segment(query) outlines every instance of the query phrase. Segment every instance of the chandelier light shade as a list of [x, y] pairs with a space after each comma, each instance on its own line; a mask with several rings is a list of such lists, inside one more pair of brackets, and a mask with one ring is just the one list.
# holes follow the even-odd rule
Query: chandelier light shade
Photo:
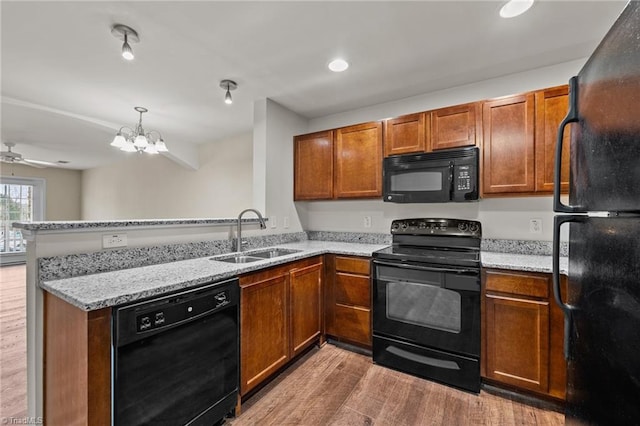
[[113, 36], [123, 41], [122, 50], [122, 57], [127, 60], [133, 60], [134, 56], [133, 51], [129, 43], [135, 43], [139, 42], [139, 37], [137, 32], [133, 28], [121, 24], [117, 24], [112, 27], [111, 32]]
[[133, 152], [153, 154], [157, 154], [161, 152], [169, 152], [160, 132], [153, 130], [145, 132], [142, 126], [142, 114], [149, 111], [143, 107], [136, 107], [133, 109], [140, 114], [139, 121], [134, 129], [124, 126], [119, 129], [110, 145], [119, 149], [125, 152]]
[[236, 90], [238, 86], [236, 82], [233, 81], [228, 79], [225, 79], [220, 82], [220, 87], [225, 90], [226, 90], [225, 97], [225, 103], [228, 104], [232, 104], [233, 100], [230, 91]]

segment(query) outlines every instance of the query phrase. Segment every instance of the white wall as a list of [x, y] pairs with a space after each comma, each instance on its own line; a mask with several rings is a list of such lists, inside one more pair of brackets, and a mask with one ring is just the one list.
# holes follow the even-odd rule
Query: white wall
[[[312, 202], [297, 202], [296, 206], [304, 230], [375, 232], [389, 232], [390, 221], [397, 218], [422, 217], [450, 217], [480, 220], [483, 226], [483, 237], [496, 238], [538, 240], [552, 240], [552, 202], [550, 197], [528, 197], [524, 198], [484, 199], [477, 203], [417, 204], [410, 205], [385, 203], [379, 200]], [[567, 83], [569, 78], [578, 73], [586, 59], [581, 59], [548, 67], [537, 69], [396, 101], [310, 120], [307, 133], [411, 113], [550, 87]], [[543, 229], [541, 234], [529, 233], [529, 218], [543, 219]], [[372, 216], [372, 227], [364, 229], [363, 216]]]
[[[309, 122], [304, 118], [269, 99], [255, 102], [254, 110], [254, 190], [261, 193], [254, 193], [254, 204], [260, 209], [264, 208], [264, 212], [269, 218], [268, 233], [279, 233], [298, 232], [303, 230], [293, 199], [293, 136], [305, 133]], [[284, 226], [285, 217], [289, 223], [287, 227]]]
[[82, 175], [81, 171], [57, 168], [36, 168], [28, 166], [16, 164], [11, 165], [2, 163], [0, 167], [2, 176], [13, 177], [17, 178], [21, 177], [30, 178], [42, 178], [46, 181], [45, 206], [45, 214], [43, 220], [51, 221], [68, 220], [81, 220], [81, 197]]
[[200, 145], [198, 154], [200, 166], [198, 170], [189, 170], [164, 157], [133, 153], [128, 155], [123, 152], [123, 161], [113, 164], [83, 171], [82, 176], [82, 220], [167, 218], [235, 217], [241, 210], [252, 206], [252, 133], [246, 133], [208, 144]]

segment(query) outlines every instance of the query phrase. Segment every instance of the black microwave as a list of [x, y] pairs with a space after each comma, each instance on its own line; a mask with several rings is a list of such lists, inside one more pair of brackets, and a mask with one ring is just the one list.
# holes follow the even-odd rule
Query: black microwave
[[383, 198], [384, 202], [407, 203], [432, 203], [477, 201], [479, 197], [479, 149], [475, 147], [445, 150], [429, 153], [400, 155], [388, 157], [383, 160]]

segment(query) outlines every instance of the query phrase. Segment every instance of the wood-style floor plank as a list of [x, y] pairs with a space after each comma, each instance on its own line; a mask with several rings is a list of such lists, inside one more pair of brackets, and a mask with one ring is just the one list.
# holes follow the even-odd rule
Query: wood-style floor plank
[[302, 425], [306, 426], [323, 425], [377, 425], [381, 426], [447, 425], [564, 425], [564, 415], [526, 405], [485, 392], [476, 395], [408, 375], [373, 364], [370, 357], [350, 352], [332, 345], [328, 344], [319, 349], [315, 348], [297, 361], [280, 376], [243, 403], [242, 414], [229, 422], [233, 426], [256, 425]]
[[0, 267], [0, 418], [24, 418], [27, 414], [26, 389], [26, 265], [15, 265]]

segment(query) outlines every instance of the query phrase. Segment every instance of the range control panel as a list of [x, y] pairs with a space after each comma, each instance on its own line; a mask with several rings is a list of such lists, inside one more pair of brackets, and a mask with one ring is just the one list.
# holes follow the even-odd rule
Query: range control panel
[[414, 219], [401, 219], [393, 221], [391, 227], [391, 234], [420, 235], [449, 236], [461, 236], [481, 238], [481, 223], [477, 221], [457, 219], [418, 218]]

